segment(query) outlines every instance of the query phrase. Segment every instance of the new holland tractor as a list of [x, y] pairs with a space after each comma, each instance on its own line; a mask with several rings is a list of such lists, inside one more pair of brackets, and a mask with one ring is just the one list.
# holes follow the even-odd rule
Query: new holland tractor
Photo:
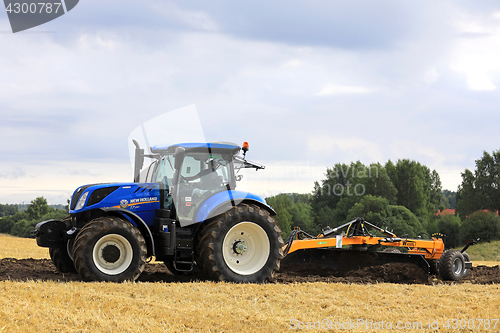
[[[82, 185], [73, 193], [70, 204], [70, 216], [62, 220], [51, 220], [40, 222], [36, 227], [35, 236], [39, 246], [48, 248], [53, 264], [62, 272], [77, 272], [85, 281], [115, 281], [135, 280], [142, 272], [147, 261], [154, 257], [156, 261], [163, 261], [173, 274], [184, 274], [198, 268], [209, 279], [236, 282], [263, 282], [269, 278], [279, 269], [284, 247], [281, 231], [273, 217], [276, 213], [262, 198], [250, 193], [236, 190], [236, 184], [243, 176], [238, 172], [243, 168], [264, 169], [264, 166], [246, 160], [245, 156], [248, 150], [248, 143], [244, 143], [243, 147], [230, 143], [190, 143], [151, 147], [147, 155], [135, 140], [134, 182]], [[145, 157], [153, 161], [143, 169]]]

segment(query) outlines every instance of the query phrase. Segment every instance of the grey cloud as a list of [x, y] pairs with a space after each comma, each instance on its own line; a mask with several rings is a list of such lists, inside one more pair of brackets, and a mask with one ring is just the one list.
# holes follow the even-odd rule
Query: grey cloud
[[18, 179], [26, 176], [26, 172], [21, 168], [19, 167], [15, 167], [8, 171], [0, 171], [0, 178], [14, 179]]
[[394, 46], [400, 40], [414, 35], [428, 23], [428, 14], [419, 3], [415, 3], [392, 0], [368, 1], [359, 0], [341, 1], [313, 0], [309, 1], [295, 0], [284, 0], [272, 1], [258, 0], [245, 2], [228, 0], [202, 1], [138, 2], [129, 0], [97, 2], [90, 1], [82, 2], [65, 19], [54, 22], [54, 29], [64, 35], [66, 31], [80, 30], [95, 31], [106, 29], [116, 29], [134, 31], [144, 31], [149, 30], [179, 32], [216, 32], [242, 38], [300, 45], [323, 46], [356, 50], [385, 48]]
[[396, 1], [324, 1], [320, 0], [310, 1], [293, 0], [273, 1], [258, 0], [250, 2], [218, 1], [208, 3], [200, 1], [179, 3], [180, 6], [187, 6], [191, 9], [203, 7], [221, 26], [222, 31], [232, 35], [249, 38], [300, 45], [316, 45], [351, 49], [382, 48], [390, 46], [404, 36], [412, 32], [415, 17], [422, 13], [418, 6], [406, 2]]

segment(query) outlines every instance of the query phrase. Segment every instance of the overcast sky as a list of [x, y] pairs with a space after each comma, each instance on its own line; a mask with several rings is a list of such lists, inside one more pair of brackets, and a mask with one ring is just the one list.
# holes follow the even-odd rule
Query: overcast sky
[[[500, 148], [499, 122], [500, 118], [500, 1], [297, 1], [236, 1], [232, 0], [188, 1], [82, 0], [73, 10], [53, 21], [26, 31], [13, 34], [5, 11], [0, 9], [0, 203], [26, 203], [38, 196], [45, 196], [51, 204], [63, 203], [80, 184], [132, 180], [128, 151], [128, 135], [142, 123], [167, 112], [188, 106], [196, 107], [200, 123], [207, 141], [250, 142], [249, 159], [265, 164], [267, 169], [247, 175], [254, 191], [264, 196], [285, 192], [312, 192], [314, 180], [321, 180], [328, 166], [359, 160], [365, 164], [406, 158], [416, 160], [439, 172], [444, 189], [456, 191], [465, 168], [474, 169], [474, 162], [485, 151], [491, 152]], [[166, 144], [178, 141], [168, 124], [164, 123]]]

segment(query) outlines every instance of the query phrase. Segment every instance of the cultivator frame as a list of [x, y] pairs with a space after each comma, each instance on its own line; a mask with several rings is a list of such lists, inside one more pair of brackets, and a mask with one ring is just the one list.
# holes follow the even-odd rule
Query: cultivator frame
[[[399, 237], [392, 232], [379, 227], [367, 221], [361, 217], [357, 217], [353, 220], [333, 229], [326, 230], [317, 236], [313, 236], [297, 228], [293, 230], [283, 248], [284, 262], [312, 263], [338, 268], [342, 261], [350, 261], [349, 267], [354, 268], [358, 266], [369, 266], [395, 262], [406, 263], [413, 263], [420, 267], [429, 276], [430, 272], [434, 274], [438, 273], [438, 261], [445, 252], [445, 245], [442, 238], [432, 237], [428, 239]], [[472, 269], [472, 264], [466, 254], [462, 255], [469, 246], [475, 244], [478, 240], [468, 242], [463, 250], [452, 250], [461, 254], [455, 256], [459, 259], [453, 258], [450, 269], [454, 274], [448, 274], [446, 279], [458, 280], [467, 274], [466, 270]], [[378, 236], [370, 233], [369, 229], [374, 229], [385, 236]], [[404, 248], [407, 253], [402, 253], [398, 250], [390, 250], [394, 248]], [[378, 251], [381, 247], [385, 247], [385, 251]], [[347, 230], [338, 234], [343, 229]]]

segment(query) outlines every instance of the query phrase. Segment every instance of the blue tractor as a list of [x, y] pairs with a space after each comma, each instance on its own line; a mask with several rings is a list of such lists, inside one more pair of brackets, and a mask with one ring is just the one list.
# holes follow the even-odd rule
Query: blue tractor
[[[235, 282], [263, 282], [269, 278], [279, 269], [284, 244], [281, 231], [273, 217], [276, 213], [261, 197], [234, 189], [242, 176], [238, 172], [243, 168], [264, 169], [261, 165], [246, 160], [247, 142], [241, 147], [231, 143], [186, 143], [167, 146], [153, 146], [147, 155], [135, 140], [134, 182], [83, 185], [73, 193], [70, 204], [70, 216], [62, 220], [49, 220], [38, 223], [35, 232], [37, 244], [42, 247], [48, 247], [51, 259], [60, 272], [77, 272], [85, 281], [134, 281], [142, 272], [149, 258], [164, 262], [173, 274], [186, 274], [194, 269], [200, 270], [208, 279]], [[145, 158], [152, 162], [143, 169]]]

